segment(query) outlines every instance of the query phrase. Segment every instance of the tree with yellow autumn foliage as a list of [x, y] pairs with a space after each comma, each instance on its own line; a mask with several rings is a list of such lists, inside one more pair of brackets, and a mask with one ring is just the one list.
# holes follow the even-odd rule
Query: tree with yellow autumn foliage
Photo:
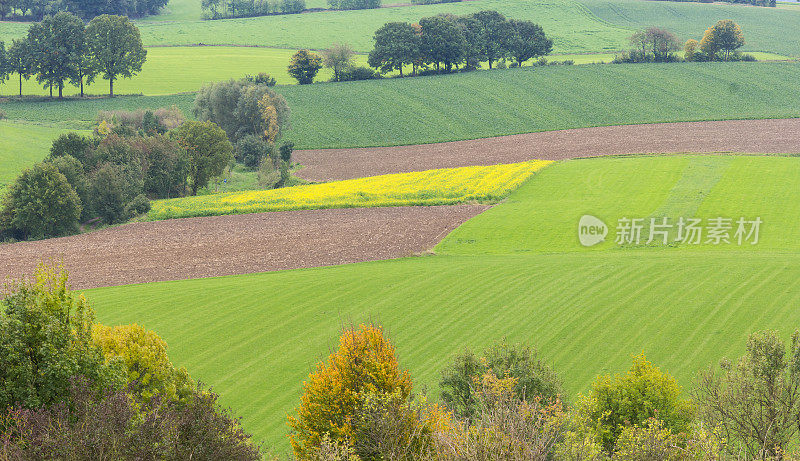
[[295, 415], [289, 417], [288, 423], [293, 432], [289, 438], [297, 459], [311, 459], [321, 445], [323, 438], [327, 435], [336, 442], [345, 442], [358, 447], [354, 440], [361, 431], [359, 427], [359, 414], [367, 401], [374, 401], [376, 396], [392, 396], [393, 401], [406, 402], [411, 395], [412, 385], [410, 374], [400, 368], [393, 345], [387, 340], [381, 327], [373, 325], [363, 325], [345, 330], [341, 335], [338, 350], [330, 355], [325, 362], [320, 362], [304, 384], [304, 391]]
[[706, 30], [702, 39], [699, 44], [700, 48], [710, 61], [716, 60], [721, 52], [723, 61], [728, 61], [735, 50], [743, 46], [745, 42], [740, 26], [731, 20], [720, 20], [712, 27]]
[[127, 374], [126, 379], [134, 394], [141, 403], [148, 403], [156, 395], [169, 400], [184, 400], [190, 397], [194, 386], [185, 368], [175, 368], [168, 358], [166, 342], [155, 333], [135, 324], [115, 326], [113, 327], [95, 324], [92, 330], [92, 341], [102, 349], [106, 362], [122, 361]]

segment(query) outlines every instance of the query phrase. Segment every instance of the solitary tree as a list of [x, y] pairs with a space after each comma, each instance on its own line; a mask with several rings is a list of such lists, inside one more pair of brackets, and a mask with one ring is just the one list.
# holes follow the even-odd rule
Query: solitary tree
[[86, 29], [86, 33], [88, 49], [92, 59], [92, 73], [102, 74], [103, 78], [109, 80], [109, 95], [113, 97], [114, 82], [118, 77], [129, 78], [141, 71], [147, 53], [143, 46], [138, 28], [125, 16], [102, 15], [91, 20]]
[[368, 58], [368, 64], [383, 73], [399, 70], [401, 78], [403, 75], [403, 66], [412, 64], [418, 59], [420, 51], [420, 37], [415, 27], [408, 23], [402, 22], [389, 22], [376, 31], [374, 35], [375, 45]]
[[334, 44], [331, 48], [324, 51], [323, 54], [323, 62], [325, 66], [332, 69], [334, 73], [334, 81], [340, 81], [342, 71], [352, 66], [352, 61], [354, 53], [351, 47], [347, 44]]
[[728, 61], [732, 53], [737, 49], [743, 46], [745, 42], [741, 29], [736, 23], [731, 20], [721, 20], [714, 26], [706, 30], [700, 44], [701, 50], [712, 60], [716, 58], [719, 52], [724, 52], [723, 60]]
[[19, 95], [22, 96], [23, 88], [23, 79], [28, 80], [32, 75], [34, 71], [34, 65], [27, 40], [22, 40], [14, 39], [7, 51], [7, 63], [9, 72], [18, 74], [19, 80]]
[[205, 122], [187, 121], [172, 133], [187, 153], [189, 165], [188, 169], [191, 186], [192, 195], [196, 195], [199, 189], [207, 185], [210, 179], [220, 175], [233, 158], [233, 148], [224, 130], [212, 122]]
[[509, 24], [511, 31], [510, 37], [507, 43], [508, 52], [516, 61], [520, 67], [527, 60], [548, 54], [552, 51], [552, 41], [546, 37], [542, 28], [538, 25], [530, 21], [524, 21], [510, 20]]
[[308, 84], [312, 83], [319, 70], [322, 68], [322, 58], [316, 54], [307, 50], [303, 49], [294, 54], [288, 68], [288, 73], [297, 80], [299, 84]]
[[48, 163], [41, 163], [28, 170], [23, 171], [7, 191], [0, 214], [0, 229], [20, 239], [54, 237], [72, 233], [77, 229], [78, 220], [82, 211], [80, 199], [63, 174], [58, 171], [56, 167]]

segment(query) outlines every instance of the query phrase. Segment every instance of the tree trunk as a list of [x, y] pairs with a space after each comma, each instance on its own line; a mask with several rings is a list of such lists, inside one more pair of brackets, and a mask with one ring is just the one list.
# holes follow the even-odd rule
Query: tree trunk
[[492, 68], [492, 59], [490, 58], [488, 62], [489, 69], [491, 70]]
[[22, 89], [23, 81], [23, 77], [21, 73], [19, 75], [19, 96], [22, 97], [23, 95], [23, 87]]
[[403, 76], [403, 66], [402, 63], [399, 67], [399, 71], [401, 79]]
[[109, 79], [110, 83], [110, 94], [109, 92], [110, 97], [114, 97], [113, 89], [114, 83], [114, 79], [113, 77]]
[[59, 93], [58, 99], [63, 99], [63, 83], [60, 83], [58, 87]]
[[83, 76], [81, 76], [80, 85], [80, 97], [83, 98], [84, 96], [84, 85]]
[[53, 96], [53, 86], [51, 82], [49, 86], [50, 97], [52, 100]]

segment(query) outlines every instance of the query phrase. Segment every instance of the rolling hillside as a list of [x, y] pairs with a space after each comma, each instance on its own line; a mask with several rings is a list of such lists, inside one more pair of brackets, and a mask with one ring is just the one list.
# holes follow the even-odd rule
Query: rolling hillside
[[[567, 161], [550, 167], [510, 196], [507, 202], [470, 221], [439, 246], [435, 256], [303, 270], [91, 290], [87, 292], [100, 321], [111, 324], [136, 322], [157, 331], [170, 345], [172, 358], [222, 393], [224, 402], [243, 415], [246, 428], [279, 449], [286, 449], [284, 415], [296, 404], [302, 379], [332, 345], [341, 324], [374, 320], [385, 324], [397, 345], [402, 365], [411, 369], [417, 383], [437, 395], [437, 373], [449, 356], [468, 346], [478, 348], [501, 337], [536, 344], [561, 374], [572, 399], [598, 374], [626, 369], [631, 354], [646, 352], [649, 358], [689, 385], [696, 371], [726, 356], [740, 353], [747, 335], [758, 328], [779, 328], [785, 335], [800, 322], [800, 313], [794, 308], [800, 300], [800, 253], [795, 222], [800, 188], [787, 185], [795, 181], [798, 158], [708, 157], [677, 156]], [[749, 248], [603, 248], [585, 251], [577, 243], [577, 220], [568, 225], [573, 215], [593, 210], [599, 215], [615, 211], [646, 215], [672, 207], [671, 197], [690, 186], [704, 193], [679, 214], [760, 214], [764, 220], [763, 243]], [[751, 203], [741, 201], [741, 194], [757, 190], [759, 198]], [[728, 203], [743, 203], [743, 209], [726, 208]]]

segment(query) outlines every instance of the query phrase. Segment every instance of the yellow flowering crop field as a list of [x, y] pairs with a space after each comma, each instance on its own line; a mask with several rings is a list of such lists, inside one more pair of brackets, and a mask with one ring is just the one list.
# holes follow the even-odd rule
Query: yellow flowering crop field
[[488, 166], [477, 166], [385, 175], [326, 183], [297, 186], [279, 189], [237, 192], [154, 201], [148, 216], [148, 220], [160, 220], [177, 218], [307, 209], [457, 204], [471, 202], [492, 202], [501, 200], [535, 173], [553, 161], [534, 160], [520, 163]]

